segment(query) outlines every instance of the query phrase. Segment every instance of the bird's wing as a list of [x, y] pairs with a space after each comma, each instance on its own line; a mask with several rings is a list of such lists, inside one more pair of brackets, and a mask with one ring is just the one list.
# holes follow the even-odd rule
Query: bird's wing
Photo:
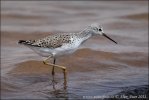
[[61, 47], [64, 43], [68, 43], [71, 41], [71, 37], [70, 34], [54, 34], [52, 35], [51, 35], [47, 37], [37, 40], [33, 43], [30, 45], [34, 46], [48, 48], [56, 48]]

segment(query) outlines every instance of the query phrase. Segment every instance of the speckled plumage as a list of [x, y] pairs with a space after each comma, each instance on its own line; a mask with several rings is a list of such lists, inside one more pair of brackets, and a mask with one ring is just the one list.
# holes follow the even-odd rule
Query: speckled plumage
[[[56, 54], [57, 54], [58, 51], [68, 50], [66, 49], [70, 48], [74, 48], [77, 41], [78, 42], [80, 41], [81, 44], [81, 38], [78, 38], [76, 33], [58, 33], [56, 34], [52, 34], [46, 37], [36, 40], [20, 40], [19, 43], [22, 44], [23, 44], [34, 50], [36, 52], [42, 56], [46, 56], [47, 55], [49, 56], [50, 54], [54, 56]], [[40, 53], [42, 51], [44, 52], [48, 51], [50, 53], [45, 55]], [[38, 49], [41, 50], [40, 52], [37, 51]], [[64, 50], [60, 50], [61, 47]], [[57, 52], [54, 52], [54, 50], [57, 51]], [[46, 50], [43, 50], [44, 49]]]
[[53, 34], [44, 38], [38, 40], [31, 45], [47, 48], [55, 48], [60, 47], [65, 43], [71, 43], [71, 42], [70, 38], [73, 37], [69, 34], [65, 34], [62, 33], [58, 34]]
[[49, 57], [50, 56], [55, 58], [56, 57], [63, 55], [72, 53], [77, 50], [77, 49], [81, 44], [92, 36], [97, 34], [102, 35], [103, 33], [101, 26], [98, 24], [91, 24], [91, 25], [87, 27], [87, 28], [82, 31], [78, 33], [62, 33], [52, 34], [44, 38], [43, 38], [36, 40], [21, 40], [17, 43], [22, 44], [23, 44], [27, 46], [33, 50], [40, 55], [45, 57]]

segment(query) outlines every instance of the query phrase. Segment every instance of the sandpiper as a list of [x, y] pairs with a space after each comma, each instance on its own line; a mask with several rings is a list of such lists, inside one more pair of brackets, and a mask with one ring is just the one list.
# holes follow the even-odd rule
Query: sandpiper
[[118, 43], [109, 37], [104, 33], [102, 28], [100, 24], [95, 23], [93, 24], [92, 24], [82, 31], [77, 33], [71, 33], [51, 34], [48, 36], [47, 37], [36, 40], [19, 40], [18, 44], [22, 44], [30, 48], [38, 54], [44, 57], [46, 57], [48, 58], [43, 61], [44, 64], [48, 64], [49, 65], [49, 63], [47, 61], [51, 58], [53, 58], [53, 64], [50, 64], [50, 65], [54, 66], [52, 68], [52, 75], [54, 75], [55, 71], [54, 72], [54, 67], [58, 67], [62, 69], [63, 69], [64, 73], [64, 77], [66, 77], [66, 67], [57, 65], [55, 65], [56, 62], [56, 58], [63, 55], [70, 54], [76, 51], [81, 44], [93, 36], [97, 35], [101, 35], [107, 38], [117, 44]]

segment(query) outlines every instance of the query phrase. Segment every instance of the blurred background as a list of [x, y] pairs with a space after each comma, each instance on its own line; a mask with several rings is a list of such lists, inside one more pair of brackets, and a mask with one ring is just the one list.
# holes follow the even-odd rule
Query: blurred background
[[[145, 89], [148, 84], [148, 1], [141, 1], [135, 0], [137, 1], [1, 1], [1, 93], [2, 99], [33, 99], [64, 98], [83, 98], [89, 96], [107, 96], [122, 93], [129, 88], [130, 89], [135, 87], [138, 88]], [[62, 73], [57, 68], [56, 79], [57, 83], [54, 90], [50, 83], [51, 77], [51, 68], [42, 64], [43, 59], [31, 50], [26, 47], [18, 45], [17, 41], [21, 39], [36, 39], [47, 36], [51, 33], [64, 33], [79, 32], [94, 22], [101, 24], [105, 33], [119, 43], [116, 45], [101, 36], [96, 36], [89, 40], [80, 47], [78, 51], [71, 55], [66, 57], [62, 57], [58, 59], [57, 64], [67, 66], [68, 72], [68, 80], [67, 89], [63, 89], [63, 78]]]

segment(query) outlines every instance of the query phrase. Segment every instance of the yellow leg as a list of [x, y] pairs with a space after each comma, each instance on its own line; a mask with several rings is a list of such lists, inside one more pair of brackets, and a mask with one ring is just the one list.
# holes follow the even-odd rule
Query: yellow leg
[[52, 57], [50, 55], [48, 58], [43, 61], [43, 62], [45, 65], [49, 65], [47, 61]]
[[64, 70], [63, 68], [64, 80], [64, 89], [67, 89], [67, 76], [66, 78], [67, 74], [66, 76], [67, 72], [66, 67]]
[[45, 65], [49, 65], [57, 67], [62, 69], [63, 70], [64, 78], [64, 84], [65, 86], [67, 82], [66, 78], [67, 70], [66, 72], [66, 67], [58, 65], [57, 65], [50, 63], [47, 62], [49, 58], [50, 60], [51, 56], [48, 57], [48, 58], [43, 61], [43, 62]]

